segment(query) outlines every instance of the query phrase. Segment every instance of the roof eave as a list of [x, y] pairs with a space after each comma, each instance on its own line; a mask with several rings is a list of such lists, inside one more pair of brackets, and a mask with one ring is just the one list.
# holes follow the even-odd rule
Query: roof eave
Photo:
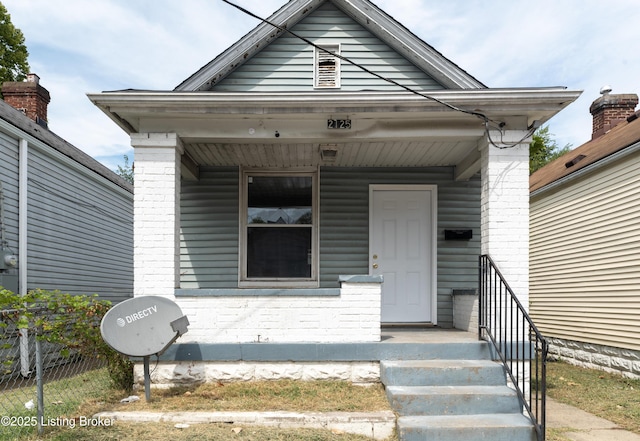
[[134, 133], [135, 129], [126, 118], [134, 116], [173, 115], [188, 116], [225, 114], [254, 114], [285, 113], [294, 110], [298, 113], [317, 113], [330, 110], [345, 109], [367, 111], [379, 111], [384, 108], [393, 111], [414, 111], [439, 109], [448, 110], [439, 102], [445, 102], [459, 108], [482, 112], [493, 118], [504, 116], [526, 116], [530, 124], [534, 119], [543, 123], [579, 97], [582, 92], [560, 88], [537, 88], [533, 89], [482, 89], [439, 91], [430, 92], [428, 96], [421, 96], [403, 92], [371, 92], [259, 93], [169, 92], [130, 91], [88, 94], [89, 99], [115, 122], [128, 133]]
[[133, 193], [133, 186], [121, 177], [82, 150], [76, 147], [47, 128], [41, 126], [29, 118], [23, 113], [4, 102], [0, 101], [0, 126], [20, 137], [28, 139], [31, 143], [33, 139], [67, 157], [79, 165], [109, 181], [129, 193]]
[[585, 175], [608, 165], [609, 164], [640, 151], [640, 140], [631, 145], [623, 148], [601, 159], [586, 166], [576, 170], [530, 192], [530, 198], [536, 197], [550, 191], [569, 183]]

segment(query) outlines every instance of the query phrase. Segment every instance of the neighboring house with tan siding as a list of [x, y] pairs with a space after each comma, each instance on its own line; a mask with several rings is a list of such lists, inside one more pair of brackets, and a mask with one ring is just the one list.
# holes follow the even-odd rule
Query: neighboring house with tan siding
[[590, 106], [594, 118], [592, 140], [566, 154], [534, 173], [530, 178], [530, 311], [539, 328], [550, 340], [552, 354], [576, 364], [620, 373], [630, 377], [640, 377], [640, 234], [640, 117], [640, 112], [633, 111], [638, 102], [637, 95], [612, 95], [606, 92]]

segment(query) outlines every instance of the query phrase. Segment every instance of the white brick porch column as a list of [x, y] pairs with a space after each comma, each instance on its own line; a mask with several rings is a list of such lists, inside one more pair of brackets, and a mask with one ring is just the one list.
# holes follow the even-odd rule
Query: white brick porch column
[[181, 156], [184, 150], [180, 138], [174, 133], [142, 133], [130, 135], [135, 154], [134, 215], [134, 296], [157, 295], [174, 298], [174, 291], [179, 285], [179, 243], [180, 209], [180, 172]]
[[[481, 149], [482, 184], [481, 205], [481, 253], [490, 255], [523, 305], [528, 310], [529, 281], [529, 145], [531, 138], [522, 139], [528, 131], [507, 131], [502, 136], [496, 132], [491, 133], [493, 141], [504, 148], [500, 149], [485, 140], [485, 144]], [[514, 147], [510, 146], [514, 143], [519, 143]]]

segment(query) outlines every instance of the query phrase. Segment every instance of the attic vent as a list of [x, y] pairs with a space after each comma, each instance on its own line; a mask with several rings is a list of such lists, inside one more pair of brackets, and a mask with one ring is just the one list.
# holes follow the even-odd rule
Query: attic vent
[[315, 58], [314, 87], [317, 88], [340, 88], [340, 59], [333, 54], [340, 54], [340, 46], [338, 45], [323, 46], [324, 51], [317, 47], [315, 50]]
[[575, 165], [587, 156], [580, 154], [570, 161], [568, 161], [565, 165], [566, 168], [569, 168]]

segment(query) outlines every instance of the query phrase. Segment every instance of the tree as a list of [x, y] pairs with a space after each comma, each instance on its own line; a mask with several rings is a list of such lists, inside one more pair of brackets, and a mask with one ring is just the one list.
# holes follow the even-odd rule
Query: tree
[[116, 173], [121, 177], [127, 181], [132, 184], [134, 183], [134, 164], [129, 164], [129, 160], [128, 155], [123, 155], [124, 159], [124, 166], [118, 165]]
[[5, 82], [23, 81], [26, 77], [30, 70], [27, 59], [29, 54], [25, 42], [25, 38], [21, 31], [12, 24], [11, 19], [4, 5], [0, 2], [0, 83]]
[[571, 144], [568, 144], [561, 148], [558, 147], [557, 142], [553, 139], [548, 126], [543, 126], [536, 131], [530, 144], [530, 175], [545, 165], [563, 155], [571, 150]]

